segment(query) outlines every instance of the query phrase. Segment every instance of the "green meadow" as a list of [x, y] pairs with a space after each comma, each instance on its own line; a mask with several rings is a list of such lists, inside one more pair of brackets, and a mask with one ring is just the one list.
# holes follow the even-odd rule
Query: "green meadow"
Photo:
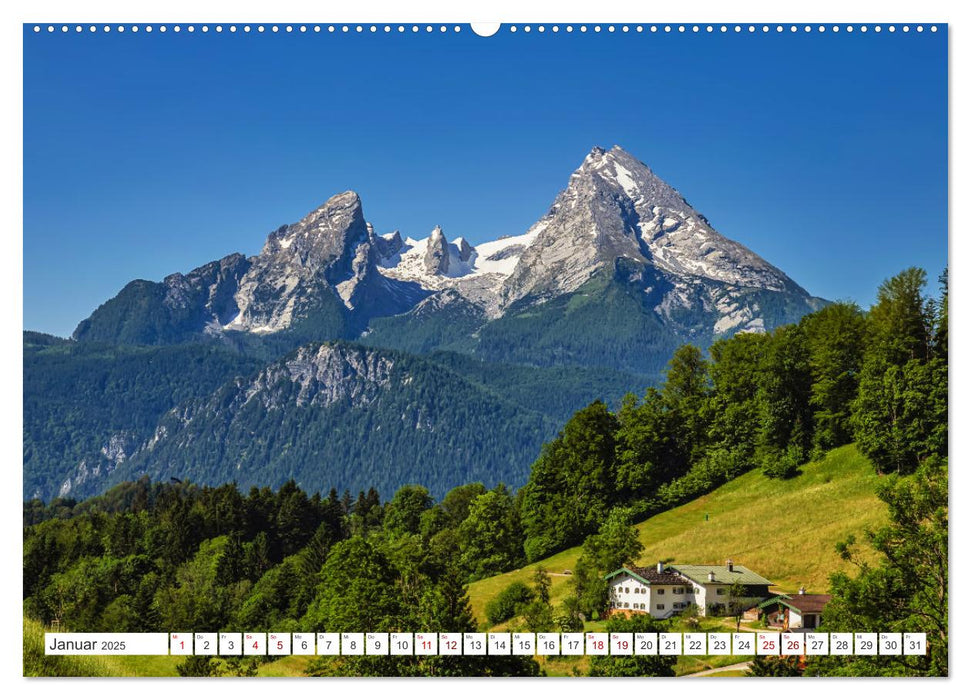
[[[777, 590], [794, 592], [802, 585], [810, 592], [827, 592], [829, 575], [848, 566], [837, 554], [834, 546], [845, 537], [885, 523], [886, 507], [874, 494], [879, 478], [870, 462], [852, 444], [828, 452], [821, 460], [803, 465], [798, 476], [787, 480], [765, 478], [758, 469], [745, 474], [704, 496], [637, 524], [644, 551], [637, 565], [651, 565], [659, 561], [688, 564], [722, 564], [729, 558], [771, 580]], [[535, 570], [541, 566], [550, 573], [553, 584], [551, 595], [554, 606], [571, 593], [571, 572], [582, 548], [574, 547], [514, 571], [477, 581], [468, 587], [475, 618], [485, 620], [485, 607], [489, 600], [515, 580], [529, 584]]]

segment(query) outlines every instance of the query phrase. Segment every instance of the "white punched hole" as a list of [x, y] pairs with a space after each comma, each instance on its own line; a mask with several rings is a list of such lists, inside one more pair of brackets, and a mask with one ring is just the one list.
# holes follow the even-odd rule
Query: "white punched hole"
[[501, 24], [499, 23], [477, 23], [473, 22], [471, 26], [472, 31], [477, 35], [481, 37], [490, 37], [494, 35], [499, 31]]

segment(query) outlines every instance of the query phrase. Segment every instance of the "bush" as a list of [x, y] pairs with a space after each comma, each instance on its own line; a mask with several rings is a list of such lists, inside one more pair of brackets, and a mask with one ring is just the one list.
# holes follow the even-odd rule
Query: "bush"
[[212, 657], [204, 656], [192, 656], [187, 658], [176, 666], [176, 670], [179, 676], [186, 677], [210, 677], [218, 675], [218, 665]]
[[525, 606], [533, 601], [534, 593], [527, 585], [521, 582], [514, 582], [502, 591], [486, 605], [485, 612], [490, 624], [495, 625], [515, 617]]
[[751, 664], [746, 674], [747, 676], [758, 677], [795, 677], [803, 675], [799, 667], [799, 658], [794, 656], [788, 657], [779, 657], [757, 656]]
[[763, 472], [768, 478], [788, 479], [797, 476], [800, 472], [799, 467], [805, 460], [801, 449], [795, 445], [791, 445], [784, 451], [778, 451], [771, 454], [766, 457], [763, 462]]
[[751, 462], [740, 452], [718, 448], [710, 451], [696, 463], [682, 476], [661, 486], [657, 491], [653, 512], [659, 512], [675, 507], [713, 490], [719, 486], [739, 476], [752, 468]]

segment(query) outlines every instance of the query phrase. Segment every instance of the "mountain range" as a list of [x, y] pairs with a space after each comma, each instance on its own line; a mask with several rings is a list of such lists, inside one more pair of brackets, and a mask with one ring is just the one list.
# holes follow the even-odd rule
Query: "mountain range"
[[[718, 338], [741, 332], [762, 332], [796, 320], [825, 304], [755, 253], [718, 233], [678, 192], [622, 148], [592, 149], [544, 216], [525, 232], [474, 245], [461, 236], [449, 239], [440, 227], [417, 240], [396, 230], [381, 234], [366, 218], [360, 196], [350, 191], [337, 194], [299, 221], [273, 231], [255, 257], [237, 253], [156, 282], [135, 279], [78, 325], [69, 344], [31, 339], [32, 352], [25, 352], [25, 496], [76, 495], [99, 491], [117, 479], [145, 473], [219, 483], [264, 484], [294, 477], [307, 488], [360, 488], [376, 483], [389, 490], [417, 480], [439, 490], [471, 480], [524, 482], [530, 463], [563, 416], [596, 398], [617, 399], [625, 390], [640, 391], [659, 377], [676, 346], [689, 342], [705, 347]], [[71, 438], [56, 435], [60, 450], [38, 459], [71, 400], [50, 383], [31, 382], [31, 371], [55, 377], [87, 348], [105, 346], [123, 354], [130, 369], [134, 346], [146, 362], [164, 347], [174, 354], [204, 345], [221, 357], [218, 389], [202, 381], [197, 392], [179, 391], [138, 414], [140, 425], [127, 427], [123, 415]], [[28, 402], [43, 420], [28, 414], [27, 387], [42, 385], [58, 398], [54, 409], [42, 394]], [[126, 401], [137, 403], [141, 390], [136, 383]]]

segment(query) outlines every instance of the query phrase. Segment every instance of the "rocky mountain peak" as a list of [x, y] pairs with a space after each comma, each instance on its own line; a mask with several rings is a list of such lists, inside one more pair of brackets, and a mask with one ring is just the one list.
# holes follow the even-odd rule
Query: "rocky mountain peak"
[[348, 309], [354, 309], [354, 295], [360, 284], [374, 270], [373, 235], [364, 217], [360, 198], [356, 192], [348, 191], [335, 195], [296, 223], [284, 226], [270, 234], [261, 253], [253, 259], [251, 267], [240, 282], [234, 298], [240, 313], [224, 327], [229, 330], [245, 330], [262, 333], [282, 330], [291, 326], [294, 321], [320, 305], [321, 296], [332, 292], [325, 290], [328, 285], [336, 292]]
[[372, 243], [375, 247], [380, 259], [388, 259], [398, 254], [405, 245], [399, 230], [396, 230], [390, 233], [381, 235], [373, 235], [373, 230], [371, 237]]
[[583, 188], [584, 183], [589, 188], [596, 190], [604, 189], [613, 194], [637, 203], [645, 203], [674, 210], [687, 210], [692, 208], [677, 191], [657, 175], [644, 163], [616, 144], [609, 151], [595, 146], [572, 176], [568, 189]]
[[449, 270], [449, 249], [448, 242], [440, 226], [436, 226], [431, 233], [427, 243], [423, 261], [425, 272], [429, 274], [436, 274], [447, 275]]
[[567, 188], [559, 194], [548, 213], [530, 230], [537, 235], [534, 244], [525, 251], [502, 291], [504, 306], [529, 296], [538, 300], [574, 291], [593, 275], [620, 259], [628, 259], [675, 275], [699, 278], [727, 284], [781, 291], [787, 288], [806, 294], [780, 271], [743, 246], [722, 236], [672, 187], [621, 147], [615, 146], [609, 150], [594, 147], [570, 178]]
[[321, 263], [326, 264], [326, 259], [340, 254], [350, 241], [368, 236], [368, 224], [364, 220], [361, 200], [356, 192], [348, 191], [333, 196], [295, 224], [283, 226], [270, 234], [260, 256], [274, 255], [284, 251], [289, 255], [296, 255], [305, 264]]
[[454, 240], [452, 245], [455, 245], [459, 253], [459, 259], [463, 262], [468, 262], [473, 254], [474, 249], [467, 241], [464, 237], [460, 237]]

